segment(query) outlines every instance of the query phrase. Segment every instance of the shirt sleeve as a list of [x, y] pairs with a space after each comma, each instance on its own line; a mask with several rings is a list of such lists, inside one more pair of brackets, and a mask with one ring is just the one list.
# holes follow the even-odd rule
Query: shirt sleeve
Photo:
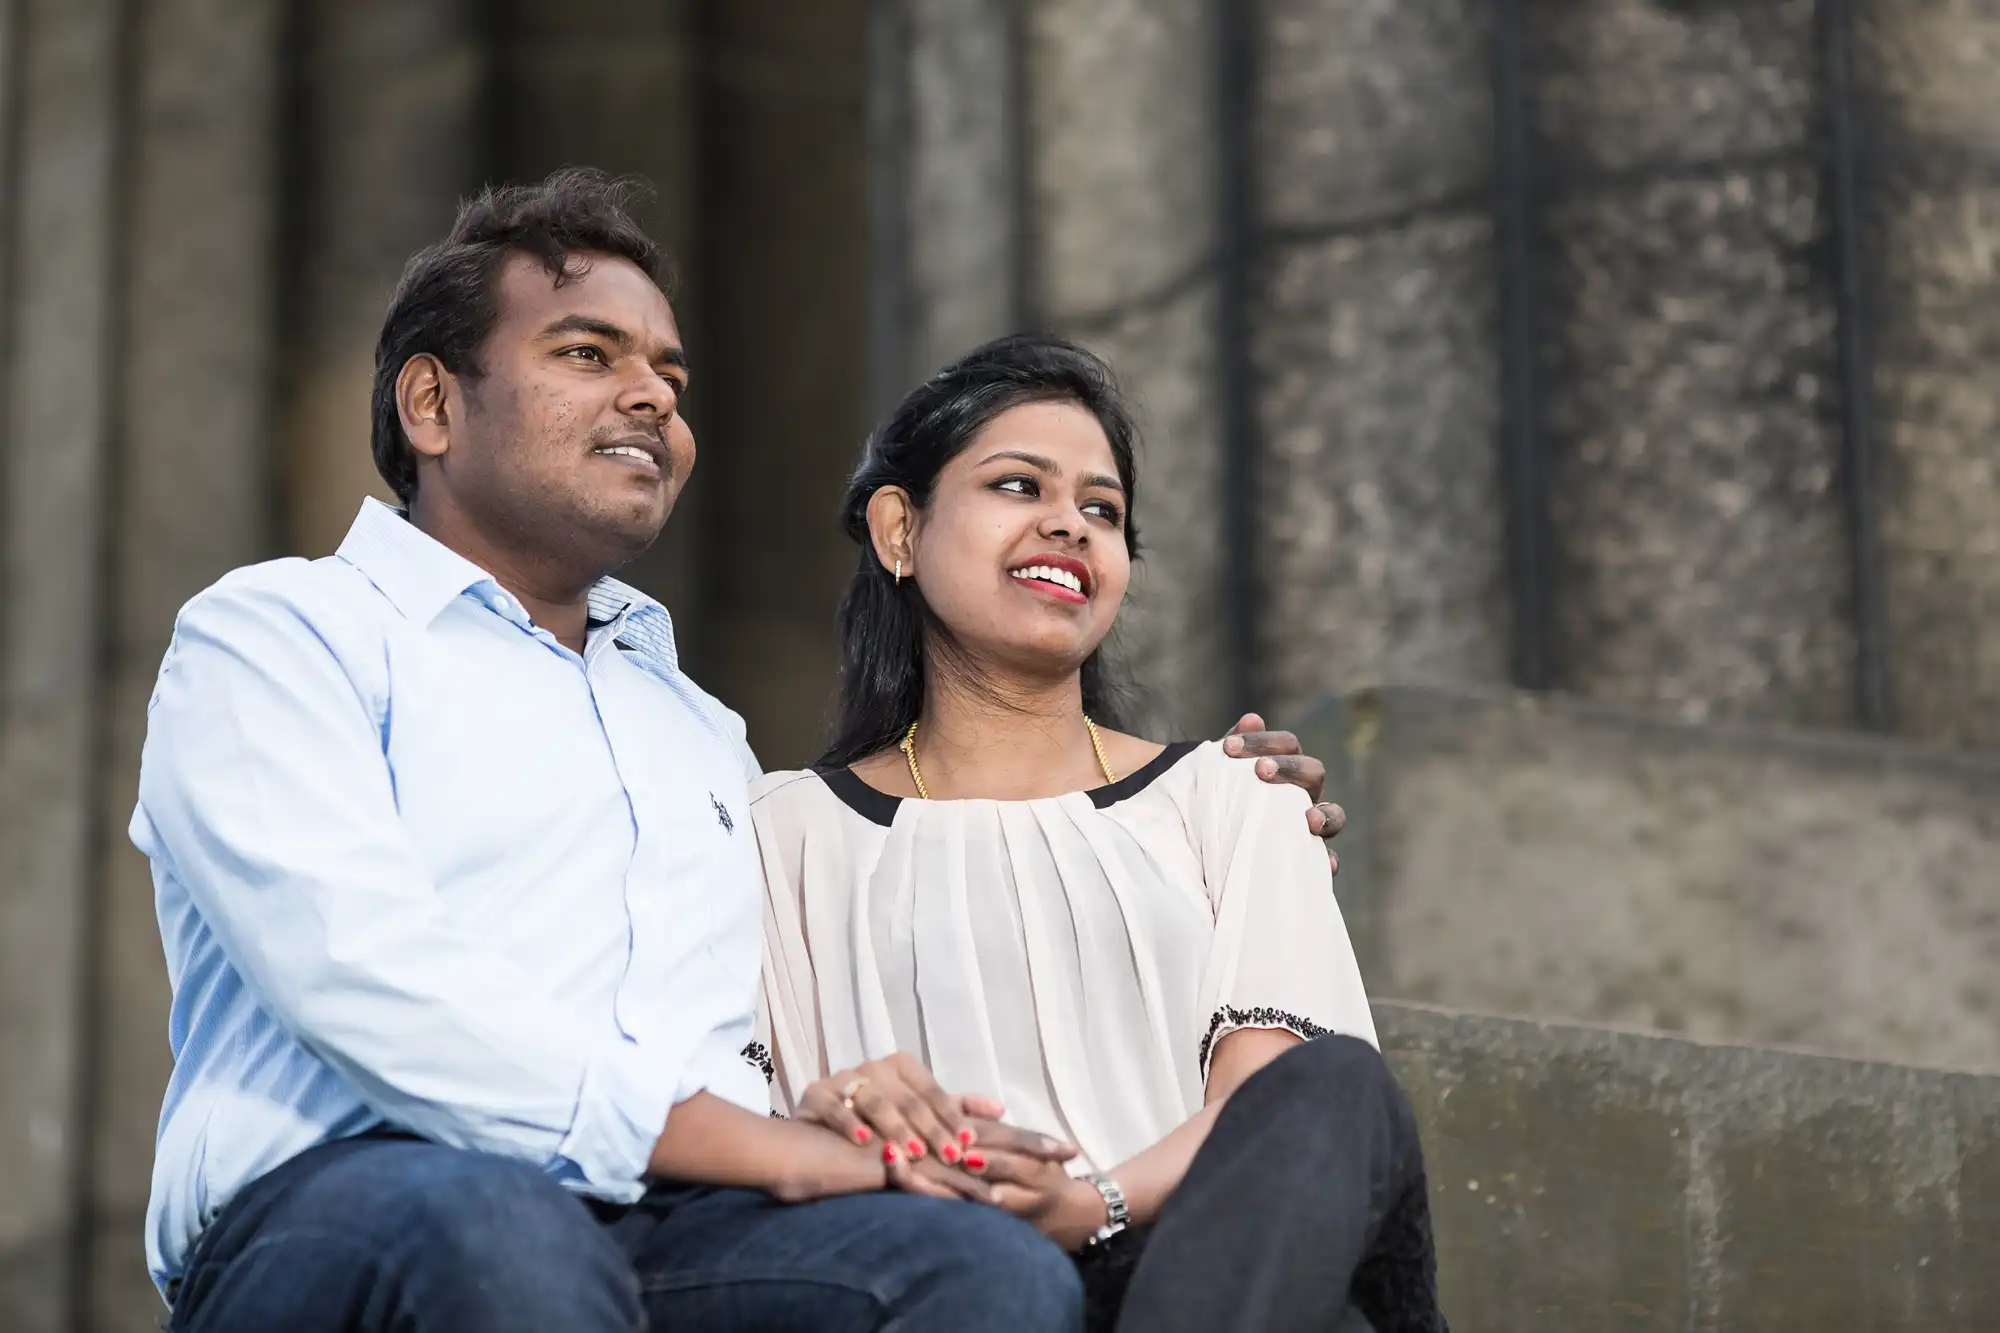
[[779, 1113], [792, 1116], [807, 1087], [827, 1074], [820, 1035], [815, 970], [806, 943], [801, 891], [803, 848], [800, 832], [781, 828], [768, 805], [753, 801], [753, 816], [765, 885], [764, 947], [759, 1022], [771, 1062], [771, 1103]]
[[1204, 1021], [1197, 1058], [1204, 1081], [1216, 1043], [1240, 1028], [1285, 1029], [1307, 1039], [1338, 1032], [1379, 1044], [1356, 959], [1334, 892], [1332, 871], [1322, 843], [1308, 831], [1304, 817], [1310, 803], [1303, 790], [1259, 781], [1251, 761], [1225, 758], [1218, 750], [1208, 756], [1194, 787], [1194, 822], [1204, 879], [1216, 922], [1201, 993]]
[[135, 828], [145, 828], [148, 854], [165, 858], [230, 961], [275, 1019], [342, 1076], [385, 1119], [438, 1142], [527, 1160], [606, 1189], [626, 1188], [643, 1174], [685, 1071], [671, 1067], [554, 998], [532, 974], [458, 925], [448, 913], [399, 816], [381, 728], [387, 681], [381, 637], [304, 615], [294, 595], [227, 580], [184, 610], [150, 707]]

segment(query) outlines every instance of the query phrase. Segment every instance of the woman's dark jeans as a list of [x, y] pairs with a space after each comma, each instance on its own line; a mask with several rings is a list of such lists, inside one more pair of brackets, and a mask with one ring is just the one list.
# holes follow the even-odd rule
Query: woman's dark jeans
[[1332, 1333], [1446, 1333], [1437, 1299], [1427, 1191], [1415, 1118], [1380, 1054], [1366, 1042], [1336, 1035], [1301, 1044], [1257, 1072], [1231, 1096], [1187, 1174], [1151, 1228], [1078, 1258], [1089, 1298], [1090, 1328], [1138, 1333], [1220, 1333], [1259, 1330], [1321, 1330]]

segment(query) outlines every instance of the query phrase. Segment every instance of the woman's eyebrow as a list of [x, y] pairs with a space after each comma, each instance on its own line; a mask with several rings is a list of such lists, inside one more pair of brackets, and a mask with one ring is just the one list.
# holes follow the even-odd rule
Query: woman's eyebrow
[[[1002, 460], [1012, 460], [1028, 464], [1058, 479], [1062, 477], [1062, 468], [1053, 460], [1044, 456], [1017, 450], [1000, 450], [982, 460], [982, 464]], [[1082, 477], [1082, 485], [1087, 488], [1103, 488], [1123, 493], [1124, 489], [1122, 482], [1114, 476], [1092, 473]]]
[[981, 462], [989, 463], [999, 460], [1008, 459], [1028, 464], [1055, 477], [1061, 477], [1061, 468], [1051, 458], [1017, 450], [1000, 450], [990, 455]]

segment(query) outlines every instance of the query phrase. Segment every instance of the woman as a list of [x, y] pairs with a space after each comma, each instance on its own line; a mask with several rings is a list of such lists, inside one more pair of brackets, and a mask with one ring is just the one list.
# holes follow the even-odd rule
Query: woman
[[[776, 1105], [881, 1148], [902, 1184], [935, 1189], [942, 1173], [980, 1182], [972, 1192], [1028, 1219], [1079, 1257], [1097, 1324], [1149, 1330], [1244, 1328], [1440, 1329], [1420, 1154], [1410, 1114], [1383, 1062], [1323, 851], [1302, 823], [1303, 793], [1266, 785], [1213, 744], [1161, 745], [1117, 730], [1116, 696], [1099, 650], [1117, 618], [1135, 552], [1133, 426], [1101, 361], [1058, 339], [1011, 338], [977, 349], [914, 392], [875, 436], [846, 494], [845, 525], [862, 550], [841, 614], [843, 656], [837, 737], [813, 771], [769, 774], [752, 789], [752, 811], [767, 879], [766, 1009]], [[1009, 1122], [1049, 1137], [1045, 1152], [1010, 1151], [978, 1136], [1003, 1110]]]

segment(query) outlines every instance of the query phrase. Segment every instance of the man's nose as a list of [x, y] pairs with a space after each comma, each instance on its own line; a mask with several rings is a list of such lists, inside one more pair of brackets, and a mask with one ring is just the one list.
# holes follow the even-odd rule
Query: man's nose
[[677, 391], [673, 383], [649, 366], [640, 366], [627, 374], [621, 386], [617, 405], [624, 414], [639, 416], [663, 417], [673, 414], [677, 401]]

